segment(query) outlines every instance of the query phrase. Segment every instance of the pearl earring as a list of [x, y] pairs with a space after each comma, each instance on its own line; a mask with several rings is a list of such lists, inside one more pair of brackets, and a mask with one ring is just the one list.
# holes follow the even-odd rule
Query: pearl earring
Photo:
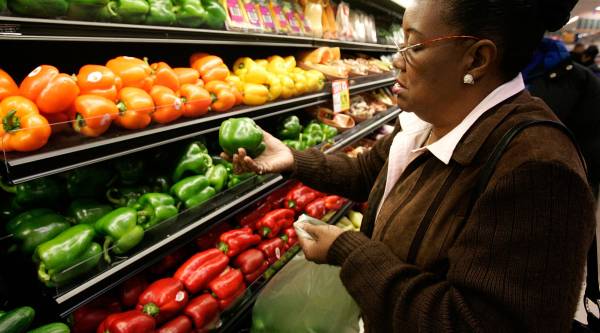
[[474, 85], [475, 83], [475, 82], [474, 78], [472, 74], [466, 74], [463, 79], [463, 83], [469, 85]]

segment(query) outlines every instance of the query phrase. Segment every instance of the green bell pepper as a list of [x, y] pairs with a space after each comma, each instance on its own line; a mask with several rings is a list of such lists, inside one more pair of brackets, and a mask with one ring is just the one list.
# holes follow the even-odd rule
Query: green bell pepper
[[302, 151], [306, 149], [306, 148], [304, 145], [304, 143], [298, 140], [284, 140], [283, 143], [290, 148], [300, 151]]
[[23, 224], [30, 221], [42, 216], [53, 213], [53, 211], [49, 209], [43, 208], [36, 208], [22, 213], [13, 218], [6, 224], [5, 229], [8, 234], [14, 234], [21, 226]]
[[10, 186], [0, 181], [0, 187], [6, 191], [15, 195], [13, 202], [14, 206], [21, 208], [35, 207], [54, 207], [64, 196], [61, 184], [53, 178], [46, 177], [43, 178], [32, 180], [28, 182], [16, 185]]
[[170, 192], [181, 201], [184, 202], [193, 196], [201, 191], [208, 186], [209, 186], [209, 182], [208, 178], [202, 175], [198, 175], [185, 178], [172, 186]]
[[67, 12], [69, 4], [68, 0], [46, 0], [42, 1], [28, 0], [8, 0], [7, 4], [10, 11], [14, 14], [25, 16], [48, 18], [55, 18], [65, 16]]
[[[109, 249], [117, 255], [126, 253], [140, 243], [144, 235], [144, 231], [142, 227], [137, 224], [138, 213], [135, 209], [127, 207], [122, 207], [115, 210], [99, 219], [95, 224], [95, 230], [106, 237], [103, 246], [104, 257], [106, 261], [110, 263]], [[116, 244], [111, 248], [112, 243]]]
[[224, 29], [225, 21], [227, 17], [227, 14], [220, 1], [216, 0], [201, 0], [201, 3], [207, 13], [207, 18], [205, 22], [205, 25], [212, 29]]
[[180, 159], [173, 173], [173, 181], [177, 182], [187, 174], [194, 174], [196, 175], [205, 174], [208, 169], [212, 166], [212, 160], [205, 145], [200, 142], [194, 142], [189, 145]]
[[99, 17], [100, 20], [110, 22], [137, 24], [143, 23], [150, 8], [148, 2], [145, 0], [111, 0], [101, 11]]
[[253, 173], [245, 173], [241, 174], [233, 174], [231, 175], [227, 185], [228, 188], [232, 188], [238, 185], [245, 180], [249, 179], [250, 178], [256, 174]]
[[147, 193], [142, 196], [133, 207], [138, 211], [138, 218], [137, 223], [142, 226], [144, 230], [146, 230], [153, 226], [178, 214], [178, 209], [175, 205], [175, 199], [168, 194], [160, 193]]
[[114, 174], [107, 167], [91, 166], [90, 167], [80, 168], [72, 171], [67, 174], [67, 191], [72, 199], [88, 197], [97, 197], [103, 194], [114, 179]]
[[72, 219], [75, 224], [93, 224], [99, 219], [113, 210], [113, 209], [110, 205], [99, 203], [98, 201], [91, 199], [78, 199], [71, 203], [68, 209], [68, 216]]
[[302, 150], [304, 150], [314, 146], [320, 143], [323, 137], [314, 135], [306, 134], [301, 134], [299, 142], [300, 140]]
[[96, 268], [102, 256], [102, 248], [97, 242], [92, 242], [80, 256], [75, 260], [73, 265], [67, 269], [62, 270], [52, 275], [50, 280], [45, 284], [49, 287], [53, 287], [60, 286], [71, 281], [76, 278]]
[[39, 245], [36, 249], [34, 255], [34, 261], [39, 262], [38, 271], [38, 278], [44, 283], [49, 284], [54, 276], [59, 273], [64, 269], [76, 264], [81, 255], [86, 252], [92, 241], [95, 235], [94, 227], [86, 224], [78, 224], [64, 231], [54, 238]]
[[278, 130], [278, 137], [282, 140], [298, 140], [299, 136], [302, 131], [302, 126], [298, 117], [293, 115], [284, 119], [281, 125]]
[[[52, 239], [70, 227], [69, 222], [62, 216], [56, 213], [49, 211], [40, 214], [41, 210], [35, 210], [32, 212], [25, 212], [16, 217], [7, 224], [7, 229], [11, 229], [14, 237], [20, 244], [20, 248], [23, 253], [32, 254], [35, 250], [37, 246]], [[13, 225], [19, 225], [16, 227]]]
[[151, 177], [148, 179], [148, 183], [151, 190], [151, 192], [166, 193], [169, 191], [171, 184], [170, 186], [170, 181], [168, 177], [164, 176], [154, 176], [156, 177]]
[[22, 307], [16, 308], [4, 314], [0, 319], [0, 332], [11, 333], [16, 333], [25, 332], [30, 325], [33, 321], [35, 316], [35, 310], [30, 307], [26, 306]]
[[225, 165], [219, 164], [220, 165], [215, 165], [209, 169], [206, 175], [208, 179], [210, 185], [214, 188], [216, 192], [220, 192], [226, 187], [229, 176], [229, 173]]
[[151, 189], [147, 186], [136, 186], [134, 187], [125, 187], [113, 188], [109, 189], [106, 193], [106, 197], [109, 202], [118, 207], [129, 207], [135, 204], [140, 197], [145, 194], [151, 192]]
[[201, 0], [175, 0], [176, 6], [174, 10], [176, 17], [178, 25], [186, 27], [196, 28], [200, 27], [205, 24], [208, 19], [208, 14], [202, 5]]
[[[316, 143], [317, 144], [323, 141], [323, 130], [319, 124], [315, 122], [310, 122], [306, 127], [303, 132], [303, 133], [307, 140], [310, 139], [314, 139]], [[315, 145], [313, 144], [309, 145], [306, 145], [309, 147]]]
[[27, 332], [28, 333], [68, 333], [70, 332], [70, 328], [66, 324], [57, 322], [58, 323], [53, 323], [42, 326]]
[[67, 14], [68, 18], [77, 20], [94, 21], [99, 20], [99, 18], [103, 8], [107, 6], [109, 0], [70, 0], [69, 7]]
[[231, 156], [236, 153], [237, 153], [239, 148], [244, 148], [250, 157], [256, 157], [264, 151], [266, 147], [263, 141], [263, 130], [250, 118], [230, 118], [222, 123], [219, 130], [219, 144], [224, 151]]
[[150, 7], [150, 9], [146, 17], [145, 24], [154, 25], [163, 25], [168, 26], [172, 25], [176, 22], [176, 18], [171, 0], [148, 0]]
[[119, 177], [120, 183], [124, 185], [130, 185], [137, 184], [141, 181], [146, 178], [146, 162], [141, 158], [134, 156], [127, 156], [127, 157], [119, 159], [115, 162], [115, 168]]
[[191, 197], [184, 202], [187, 209], [192, 208], [197, 206], [205, 202], [216, 195], [216, 191], [213, 187], [209, 186], [207, 186], [202, 190]]
[[0, 0], [0, 13], [3, 13], [6, 9], [6, 0]]
[[323, 141], [334, 138], [338, 134], [338, 130], [334, 127], [324, 124], [320, 124], [323, 134]]

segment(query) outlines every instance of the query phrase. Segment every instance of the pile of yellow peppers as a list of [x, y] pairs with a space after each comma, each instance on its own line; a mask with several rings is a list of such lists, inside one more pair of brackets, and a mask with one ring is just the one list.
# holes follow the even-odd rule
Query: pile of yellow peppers
[[296, 61], [294, 56], [283, 57], [277, 55], [266, 58], [254, 60], [248, 57], [243, 57], [236, 60], [233, 67], [234, 75], [229, 76], [228, 81], [236, 86], [243, 93], [243, 103], [250, 106], [262, 105], [268, 102], [281, 98], [288, 98], [301, 95], [307, 93], [317, 92], [323, 90], [325, 83], [325, 76], [321, 72], [314, 70], [304, 70], [296, 66]]

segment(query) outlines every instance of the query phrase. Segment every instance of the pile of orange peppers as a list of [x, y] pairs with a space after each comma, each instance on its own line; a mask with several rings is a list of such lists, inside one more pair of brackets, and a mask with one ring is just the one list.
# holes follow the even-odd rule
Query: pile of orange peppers
[[70, 126], [75, 132], [88, 137], [97, 137], [106, 132], [111, 125], [130, 130], [144, 129], [152, 123], [167, 124], [182, 117], [193, 118], [202, 116], [210, 111], [225, 112], [240, 104], [260, 105], [286, 95], [279, 93], [275, 96], [270, 92], [280, 90], [279, 85], [267, 88], [269, 82], [260, 82], [260, 89], [255, 89], [250, 83], [231, 73], [226, 64], [217, 56], [204, 53], [195, 53], [190, 58], [188, 67], [173, 68], [165, 62], [150, 63], [145, 59], [123, 56], [111, 59], [104, 65], [85, 65], [74, 75], [62, 73], [54, 66], [42, 65], [33, 70], [18, 86], [6, 71], [0, 70], [0, 118], [4, 126], [0, 126], [1, 148], [5, 151], [34, 151], [44, 146], [52, 133], [63, 131]]

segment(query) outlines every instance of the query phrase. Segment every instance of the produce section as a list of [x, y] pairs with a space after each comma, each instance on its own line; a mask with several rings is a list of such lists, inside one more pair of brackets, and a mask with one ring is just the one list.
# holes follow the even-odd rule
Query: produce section
[[[0, 310], [21, 312], [22, 328], [42, 332], [97, 332], [127, 326], [130, 331], [184, 332], [206, 329], [230, 333], [248, 327], [248, 315], [259, 292], [286, 262], [300, 251], [292, 224], [302, 213], [348, 229], [358, 229], [361, 206], [334, 195], [326, 195], [294, 183], [284, 175], [233, 174], [232, 165], [218, 155], [243, 147], [254, 157], [264, 150], [261, 127], [280, 138], [289, 146], [299, 150], [315, 147], [327, 153], [341, 151], [395, 120], [399, 112], [388, 89], [396, 79], [388, 53], [395, 47], [378, 43], [375, 25], [366, 36], [344, 35], [339, 24], [376, 24], [377, 15], [364, 12], [388, 2], [365, 5], [320, 3], [321, 9], [293, 1], [239, 1], [245, 17], [238, 28], [230, 26], [232, 1], [57, 1], [33, 18], [25, 1], [9, 1], [9, 11], [0, 11], [1, 39], [17, 51], [47, 45], [48, 59], [29, 53], [20, 63], [0, 58], [0, 113], [4, 168], [0, 168], [3, 225], [0, 229], [0, 249], [4, 260], [16, 263], [10, 272], [0, 272]], [[332, 81], [347, 80], [353, 108], [338, 114], [332, 111]], [[255, 28], [254, 14], [261, 15], [261, 5], [282, 18], [270, 31], [263, 15]], [[82, 42], [82, 55], [61, 59], [57, 56], [63, 46], [76, 50], [75, 42]], [[350, 17], [336, 17], [339, 5], [350, 6]], [[171, 45], [172, 50], [155, 50], [152, 43]], [[63, 4], [68, 4], [65, 15], [53, 15]], [[192, 7], [213, 13], [203, 18]], [[30, 315], [23, 306], [34, 307], [36, 315]], [[9, 318], [0, 313], [0, 326]], [[201, 45], [224, 45], [223, 49]], [[319, 28], [316, 17], [324, 18]]]

